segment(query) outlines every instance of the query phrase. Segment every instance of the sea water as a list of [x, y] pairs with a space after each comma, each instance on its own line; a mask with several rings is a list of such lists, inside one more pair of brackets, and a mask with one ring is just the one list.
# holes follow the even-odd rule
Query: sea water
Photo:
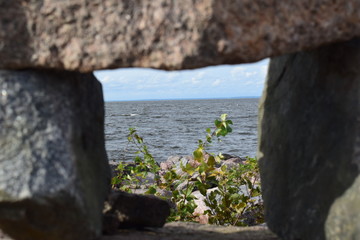
[[158, 162], [165, 161], [169, 156], [178, 155], [190, 155], [197, 147], [199, 139], [206, 140], [206, 128], [214, 128], [214, 120], [224, 113], [228, 114], [228, 119], [233, 121], [232, 128], [233, 132], [223, 138], [221, 142], [214, 141], [209, 150], [212, 154], [221, 152], [242, 157], [248, 156], [255, 157], [257, 146], [257, 129], [258, 103], [259, 99], [253, 98], [251, 99], [222, 99], [200, 100], [172, 100], [150, 101], [106, 102], [105, 107], [106, 114], [105, 121], [105, 131], [106, 147], [109, 160], [116, 161], [122, 160], [127, 161], [132, 159], [136, 150], [132, 144], [129, 145], [127, 139], [128, 129], [131, 127], [137, 129], [139, 135], [142, 137], [150, 152]]

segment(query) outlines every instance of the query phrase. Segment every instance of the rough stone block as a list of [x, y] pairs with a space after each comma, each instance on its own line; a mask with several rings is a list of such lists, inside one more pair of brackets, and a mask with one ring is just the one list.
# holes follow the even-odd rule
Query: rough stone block
[[152, 195], [144, 195], [132, 194], [120, 191], [114, 191], [109, 196], [108, 200], [105, 205], [104, 212], [105, 225], [104, 226], [104, 232], [109, 233], [116, 232], [117, 229], [122, 228], [141, 228], [150, 227], [161, 228], [165, 223], [167, 218], [170, 214], [170, 204], [166, 201]]
[[259, 148], [259, 153], [264, 203], [266, 210], [266, 220], [270, 229], [284, 239], [326, 239], [359, 239], [344, 236], [360, 236], [360, 226], [357, 220], [360, 216], [360, 207], [354, 207], [354, 196], [360, 196], [360, 190], [358, 181], [360, 161], [360, 143], [359, 138], [360, 130], [360, 40], [356, 39], [351, 41], [329, 45], [312, 51], [304, 52], [273, 58], [270, 63], [267, 82], [260, 105]]
[[199, 68], [211, 65], [240, 63], [256, 61], [266, 57], [275, 56], [316, 47], [328, 43], [347, 40], [360, 35], [360, 2], [356, 0], [280, 0], [183, 0], [179, 1], [173, 0], [82, 0], [60, 1], [39, 0], [18, 1], [0, 0], [0, 68], [8, 69], [35, 68], [40, 67], [82, 71], [87, 72], [99, 69], [136, 66], [169, 69]]
[[48, 239], [55, 240], [66, 239], [71, 240], [90, 239], [101, 234], [101, 218], [103, 203], [108, 192], [109, 180], [110, 173], [104, 146], [104, 111], [101, 85], [92, 74], [83, 74], [75, 72], [33, 70], [12, 71], [0, 70], [0, 228], [6, 233], [15, 239], [35, 240]]

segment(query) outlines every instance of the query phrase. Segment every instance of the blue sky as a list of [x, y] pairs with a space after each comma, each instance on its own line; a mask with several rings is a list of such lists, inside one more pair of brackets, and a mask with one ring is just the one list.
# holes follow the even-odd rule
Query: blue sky
[[268, 58], [257, 63], [236, 65], [223, 65], [212, 67], [208, 67], [194, 70], [166, 71], [150, 69], [134, 68], [129, 68], [110, 70], [96, 71], [95, 74], [103, 85], [104, 95], [105, 101], [119, 101], [140, 100], [163, 99], [186, 99], [209, 98], [259, 97], [261, 95], [263, 88], [268, 66]]

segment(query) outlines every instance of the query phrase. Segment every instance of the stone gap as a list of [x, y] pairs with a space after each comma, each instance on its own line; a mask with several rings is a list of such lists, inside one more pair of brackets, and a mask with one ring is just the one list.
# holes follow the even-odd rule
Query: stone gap
[[89, 71], [119, 67], [149, 67], [165, 69], [184, 69], [220, 64], [244, 63], [272, 57], [260, 114], [259, 152], [267, 220], [270, 229], [284, 239], [356, 239], [360, 232], [357, 224], [360, 214], [358, 205], [359, 185], [358, 133], [359, 91], [359, 41], [350, 39], [360, 36], [360, 2], [355, 0], [315, 0], [291, 1], [237, 0], [231, 1], [209, 0], [161, 0], [147, 1], [143, 0], [125, 1], [110, 0], [36, 1], [12, 1], [0, 0], [0, 69], [0, 164], [0, 228], [16, 239], [91, 239], [99, 236], [101, 231], [101, 208], [108, 191], [109, 171], [104, 146], [103, 103], [100, 85]]

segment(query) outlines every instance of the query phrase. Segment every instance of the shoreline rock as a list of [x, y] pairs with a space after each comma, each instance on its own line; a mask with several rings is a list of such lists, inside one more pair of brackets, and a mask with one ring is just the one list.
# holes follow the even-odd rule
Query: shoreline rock
[[143, 228], [147, 227], [160, 228], [165, 224], [167, 218], [170, 214], [170, 204], [166, 201], [159, 198], [153, 195], [148, 195], [132, 194], [121, 191], [112, 191], [109, 196], [108, 200], [105, 203], [103, 214], [103, 234], [111, 234], [122, 228]]

